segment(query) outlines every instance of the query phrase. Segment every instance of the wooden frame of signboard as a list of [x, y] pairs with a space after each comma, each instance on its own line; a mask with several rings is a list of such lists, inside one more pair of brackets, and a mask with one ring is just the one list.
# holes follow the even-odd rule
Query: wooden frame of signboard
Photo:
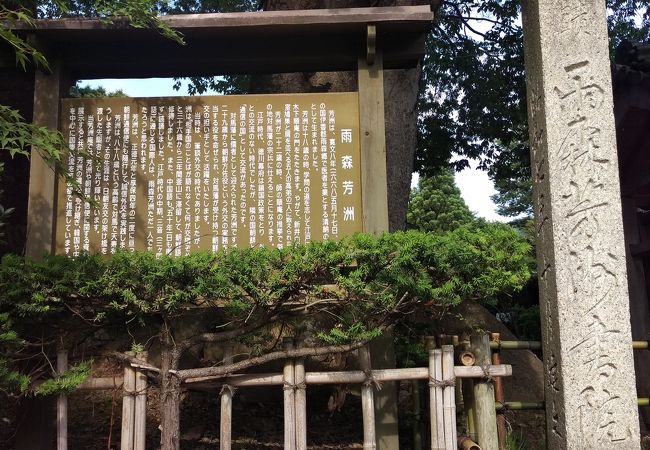
[[[120, 29], [119, 33], [110, 33], [117, 27], [88, 19], [73, 19], [38, 21], [36, 28], [22, 30], [38, 45], [39, 40], [49, 44], [44, 50], [52, 65], [52, 72], [35, 71], [34, 124], [58, 130], [60, 118], [59, 102], [74, 79], [100, 77], [145, 77], [177, 75], [213, 75], [217, 73], [259, 73], [300, 71], [357, 70], [361, 134], [362, 176], [362, 196], [364, 231], [374, 233], [388, 231], [387, 187], [383, 79], [383, 68], [406, 68], [415, 66], [424, 52], [424, 37], [433, 17], [429, 6], [413, 6], [325, 10], [168, 16], [164, 20], [184, 34], [188, 45], [182, 47], [162, 39], [154, 30]], [[57, 178], [36, 151], [31, 163], [26, 254], [35, 258], [54, 252]], [[214, 50], [214, 39], [229, 39], [236, 44]], [[255, 49], [270, 41], [276, 44], [263, 50], [270, 54], [262, 58]], [[162, 58], [157, 49], [172, 52], [170, 57]], [[204, 59], [208, 48], [212, 48], [209, 63]], [[82, 41], [81, 48], [69, 44]], [[125, 63], [115, 63], [124, 58]]]
[[[73, 19], [38, 21], [35, 28], [20, 29], [35, 45], [47, 41], [48, 47], [43, 49], [51, 64], [51, 72], [35, 71], [34, 124], [58, 130], [61, 116], [60, 101], [75, 79], [214, 75], [218, 74], [298, 72], [357, 70], [358, 77], [363, 223], [364, 231], [372, 233], [386, 232], [389, 228], [388, 214], [383, 70], [415, 67], [423, 56], [425, 36], [433, 19], [429, 5], [404, 7], [354, 8], [349, 9], [168, 16], [162, 19], [185, 35], [187, 45], [182, 47], [159, 36], [155, 30], [130, 29], [123, 24], [109, 25], [91, 19]], [[55, 251], [57, 198], [57, 176], [37, 152], [31, 158], [26, 255], [34, 259]], [[386, 406], [397, 399], [394, 386], [387, 386], [377, 397], [378, 407], [384, 411], [377, 419], [378, 448], [398, 448], [396, 409]], [[234, 45], [215, 46], [223, 38]], [[390, 357], [378, 363], [391, 364]]]

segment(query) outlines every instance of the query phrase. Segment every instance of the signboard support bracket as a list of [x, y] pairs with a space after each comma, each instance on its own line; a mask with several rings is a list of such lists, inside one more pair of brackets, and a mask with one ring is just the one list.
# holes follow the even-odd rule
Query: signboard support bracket
[[368, 66], [372, 66], [374, 64], [376, 55], [376, 40], [377, 36], [376, 29], [376, 25], [372, 24], [368, 24], [366, 32], [366, 61]]

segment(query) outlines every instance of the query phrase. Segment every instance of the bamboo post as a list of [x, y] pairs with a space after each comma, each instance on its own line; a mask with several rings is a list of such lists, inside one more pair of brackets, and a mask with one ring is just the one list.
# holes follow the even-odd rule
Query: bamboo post
[[[283, 374], [284, 412], [284, 450], [296, 450], [295, 409], [295, 378], [294, 363], [292, 359], [286, 359]], [[293, 349], [293, 338], [285, 337], [283, 341], [283, 347], [285, 351]]]
[[420, 384], [420, 380], [413, 380], [411, 383], [412, 391], [413, 413], [413, 450], [422, 450], [422, 441], [421, 418], [421, 407]]
[[431, 336], [426, 338], [426, 342], [429, 358], [428, 357], [429, 365], [429, 399], [430, 421], [430, 446], [431, 450], [444, 450], [440, 445], [440, 439], [439, 434], [442, 430], [439, 426], [438, 422], [440, 418], [437, 407], [441, 399], [437, 394], [438, 388], [435, 382], [440, 380], [436, 376], [435, 338], [436, 337]]
[[[67, 450], [68, 446], [67, 426], [68, 418], [68, 400], [66, 394], [59, 394], [57, 398], [57, 450]], [[64, 350], [60, 350], [57, 354], [57, 374], [60, 375], [64, 373], [68, 370], [68, 353]]]
[[[463, 380], [457, 376], [454, 381], [455, 383], [454, 387], [455, 403], [456, 410], [455, 419], [456, 420], [454, 430], [457, 435], [459, 431], [458, 421], [460, 420], [461, 424], [466, 422], [464, 416], [465, 412], [464, 403], [464, 398], [462, 388]], [[452, 353], [452, 368], [454, 361]], [[458, 346], [455, 346], [454, 349], [458, 348]]]
[[462, 385], [464, 404], [467, 435], [472, 441], [476, 441], [476, 425], [474, 397], [474, 380], [470, 379], [464, 379]]
[[[462, 379], [461, 390], [463, 397], [463, 423], [465, 427], [465, 432], [472, 441], [476, 439], [475, 424], [475, 415], [473, 387], [473, 379]], [[476, 361], [474, 354], [470, 351], [471, 347], [470, 340], [470, 336], [467, 334], [463, 334], [460, 341], [461, 353], [459, 356], [459, 362], [464, 366], [473, 366]]]
[[[483, 450], [498, 450], [498, 438], [496, 422], [496, 413], [494, 395], [494, 386], [491, 378], [482, 378], [474, 381], [474, 397], [476, 417], [476, 426], [477, 442]], [[483, 367], [485, 373], [491, 362], [489, 338], [487, 334], [472, 335], [471, 340], [472, 351], [476, 358], [476, 365]]]
[[[496, 417], [498, 442], [499, 450], [505, 450], [506, 432], [506, 422], [505, 417], [502, 412], [498, 412]], [[495, 401], [501, 403], [505, 402], [505, 398], [503, 385], [503, 381], [501, 377], [494, 377], [494, 383]], [[494, 365], [500, 365], [501, 361], [499, 348], [498, 347], [491, 353], [491, 363]], [[500, 333], [491, 333], [491, 342], [500, 342]]]
[[455, 379], [455, 383], [456, 421], [456, 434], [466, 434], [466, 429], [464, 426], [467, 422], [465, 415], [465, 408], [463, 392], [463, 383], [466, 381], [461, 378], [457, 377]]
[[359, 349], [358, 352], [360, 367], [366, 374], [366, 381], [362, 384], [361, 389], [362, 409], [364, 433], [364, 441], [363, 448], [370, 450], [376, 449], [375, 423], [374, 410], [374, 395], [372, 383], [372, 373], [369, 349], [365, 346]]
[[[136, 376], [135, 371], [127, 362], [124, 368], [124, 380], [123, 387], [122, 410], [121, 441], [120, 450], [134, 450], [133, 446], [134, 442], [135, 400], [134, 396], [136, 381]], [[133, 355], [129, 351], [127, 354]]]
[[432, 349], [434, 372], [433, 382], [435, 393], [435, 397], [436, 401], [434, 406], [436, 410], [435, 414], [436, 420], [437, 440], [435, 450], [445, 450], [444, 404], [443, 389], [442, 385], [440, 384], [443, 380], [442, 365], [442, 349]]
[[[223, 385], [220, 394], [220, 450], [230, 450], [232, 443], [232, 410], [233, 388], [228, 385]], [[229, 345], [224, 347], [223, 364], [226, 366], [233, 363], [233, 347]]]
[[[305, 362], [304, 358], [298, 358], [295, 363], [295, 383], [296, 387], [295, 394], [296, 438], [296, 450], [307, 450], [307, 402], [306, 395], [305, 372]], [[300, 342], [298, 342], [298, 346], [300, 346]]]
[[[134, 421], [134, 442], [133, 446], [134, 450], [145, 450], [146, 446], [146, 430], [147, 408], [147, 378], [145, 373], [140, 369], [135, 372], [135, 393], [136, 391], [134, 411], [135, 416]], [[147, 361], [148, 354], [147, 352], [143, 352], [136, 356], [143, 361]]]
[[455, 450], [457, 446], [456, 427], [455, 385], [454, 382], [454, 349], [453, 345], [442, 345], [442, 375], [445, 385], [443, 389], [444, 409], [445, 445], [445, 450]]

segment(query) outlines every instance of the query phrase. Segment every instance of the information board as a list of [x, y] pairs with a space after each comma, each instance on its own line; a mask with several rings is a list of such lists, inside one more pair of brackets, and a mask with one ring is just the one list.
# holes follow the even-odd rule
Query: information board
[[218, 250], [230, 247], [267, 246], [281, 248], [296, 243], [339, 238], [362, 230], [358, 93], [310, 94], [194, 97], [62, 99], [62, 132], [71, 148], [87, 151], [93, 158], [71, 157], [67, 163], [69, 171], [80, 184], [85, 195], [96, 201], [97, 208], [73, 196], [70, 188], [59, 182], [56, 235], [56, 253], [75, 256], [83, 252], [109, 254], [118, 249], [148, 250], [158, 255], [183, 255], [198, 250]]

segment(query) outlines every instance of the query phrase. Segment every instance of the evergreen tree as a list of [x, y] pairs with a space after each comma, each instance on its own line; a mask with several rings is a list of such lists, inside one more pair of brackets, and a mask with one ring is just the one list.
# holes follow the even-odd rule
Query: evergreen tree
[[412, 190], [409, 202], [407, 221], [409, 228], [429, 232], [439, 232], [450, 231], [473, 222], [476, 219], [465, 203], [458, 188], [455, 183], [453, 172], [449, 169], [444, 169], [436, 175], [424, 177], [420, 179], [419, 187]]

